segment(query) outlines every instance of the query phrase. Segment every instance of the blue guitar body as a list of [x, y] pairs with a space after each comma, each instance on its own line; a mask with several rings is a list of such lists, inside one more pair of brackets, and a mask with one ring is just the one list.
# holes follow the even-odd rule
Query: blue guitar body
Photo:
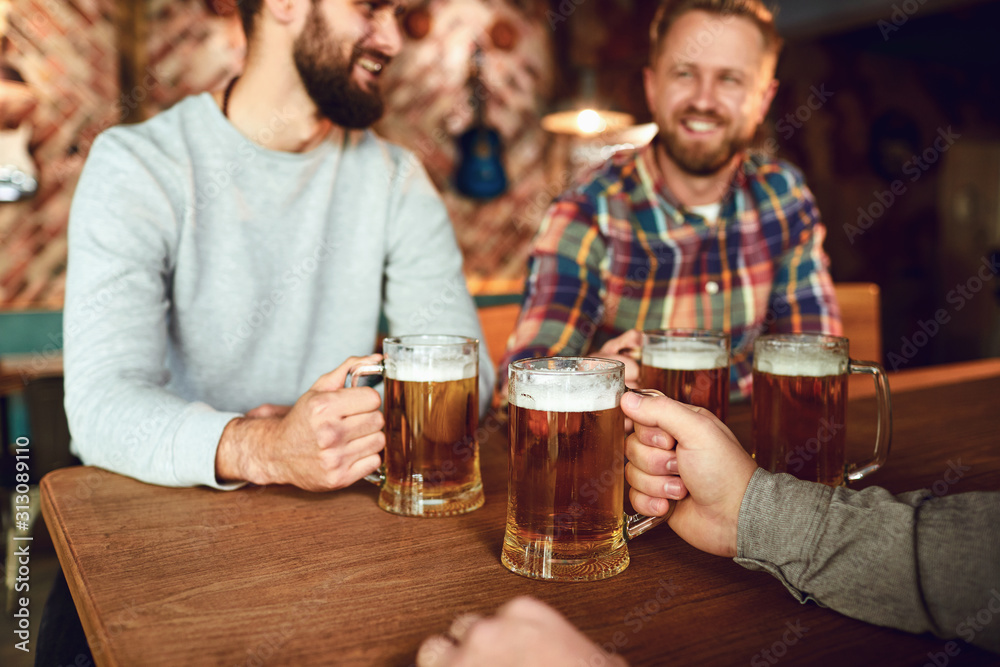
[[479, 199], [491, 199], [503, 193], [507, 188], [507, 181], [502, 160], [501, 138], [498, 132], [492, 128], [477, 124], [459, 137], [458, 141], [460, 157], [455, 176], [455, 185], [457, 190], [466, 196]]
[[480, 76], [484, 58], [482, 48], [477, 44], [473, 55], [469, 84], [472, 91], [486, 91], [487, 97], [480, 95], [474, 95], [469, 99], [475, 116], [470, 128], [458, 138], [459, 157], [454, 177], [456, 190], [466, 196], [477, 199], [491, 199], [503, 193], [507, 188], [507, 180], [502, 161], [502, 144], [500, 134], [484, 122], [485, 108], [489, 91], [484, 88]]

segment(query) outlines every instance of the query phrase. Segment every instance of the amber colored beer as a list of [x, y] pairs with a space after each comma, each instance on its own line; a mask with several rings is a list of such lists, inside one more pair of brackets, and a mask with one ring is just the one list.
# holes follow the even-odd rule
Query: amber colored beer
[[720, 420], [726, 421], [728, 414], [730, 375], [728, 366], [693, 370], [655, 367], [644, 363], [641, 370], [640, 384], [643, 388], [656, 389], [673, 399], [692, 405], [703, 407], [715, 414]]
[[[478, 382], [476, 376], [462, 377], [464, 368], [444, 365], [428, 370], [397, 363], [386, 369], [384, 413], [386, 422], [385, 473], [386, 479], [380, 495], [380, 504], [393, 512], [426, 516], [454, 514], [473, 510], [483, 504], [476, 433], [478, 426]], [[394, 507], [400, 503], [417, 502], [421, 507]]]
[[706, 408], [723, 421], [727, 420], [730, 388], [728, 337], [724, 332], [693, 330], [664, 330], [644, 332], [640, 385], [644, 388], [657, 390], [669, 397], [688, 404]]
[[571, 393], [561, 397], [513, 397], [509, 408], [511, 449], [510, 453], [507, 527], [502, 554], [503, 564], [516, 573], [538, 578], [564, 580], [586, 580], [603, 578], [619, 573], [629, 564], [624, 532], [624, 419], [616, 394], [599, 396]]
[[760, 466], [773, 472], [787, 472], [801, 479], [837, 486], [844, 482], [845, 462], [847, 383], [846, 360], [831, 354], [824, 356], [820, 353], [804, 359], [783, 359], [764, 360], [763, 367], [769, 368], [771, 372], [759, 370], [762, 360], [756, 358], [753, 374], [753, 423], [754, 457]]

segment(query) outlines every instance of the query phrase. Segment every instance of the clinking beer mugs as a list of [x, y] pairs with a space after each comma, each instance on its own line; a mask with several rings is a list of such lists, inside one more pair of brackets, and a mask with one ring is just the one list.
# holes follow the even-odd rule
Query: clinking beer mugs
[[509, 463], [507, 524], [500, 560], [510, 570], [526, 577], [559, 581], [582, 581], [602, 579], [621, 573], [630, 563], [626, 541], [666, 519], [624, 514], [624, 417], [619, 404], [624, 390], [624, 364], [618, 361], [591, 358], [553, 357], [513, 362], [508, 369], [510, 456]]
[[[755, 341], [753, 369], [753, 453], [758, 465], [772, 472], [787, 472], [803, 479], [836, 486], [861, 479], [884, 465], [889, 453], [891, 434], [891, 408], [888, 384], [884, 370], [877, 363], [851, 360], [848, 355], [848, 338], [816, 334], [775, 334], [762, 336]], [[854, 373], [871, 374], [875, 382], [878, 417], [875, 446], [871, 460], [860, 463], [847, 463], [845, 454], [846, 432], [847, 376]]]
[[385, 339], [383, 345], [384, 363], [352, 369], [351, 384], [355, 386], [360, 376], [384, 375], [384, 407], [386, 442], [383, 465], [379, 472], [365, 478], [381, 487], [377, 504], [384, 510], [400, 515], [429, 517], [460, 514], [480, 508], [484, 501], [476, 436], [478, 425], [478, 377], [479, 343], [476, 339], [442, 335], [413, 335]]

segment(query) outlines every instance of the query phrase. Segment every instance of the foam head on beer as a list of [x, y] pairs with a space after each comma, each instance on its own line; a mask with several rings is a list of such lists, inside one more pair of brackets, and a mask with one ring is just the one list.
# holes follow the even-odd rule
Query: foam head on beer
[[759, 371], [775, 375], [794, 377], [822, 377], [843, 374], [847, 372], [848, 359], [841, 351], [815, 348], [805, 349], [800, 348], [794, 351], [777, 347], [766, 347], [755, 352], [754, 367]]
[[587, 375], [566, 370], [531, 374], [529, 382], [511, 382], [509, 401], [513, 405], [526, 409], [549, 412], [594, 412], [618, 407], [623, 385], [620, 381], [613, 381], [606, 376]]
[[408, 358], [403, 360], [385, 359], [385, 376], [399, 381], [410, 382], [441, 382], [454, 381], [476, 377], [477, 371], [475, 360], [470, 361], [466, 359], [430, 359]]
[[727, 351], [720, 348], [717, 343], [694, 339], [679, 338], [670, 340], [661, 346], [648, 346], [643, 348], [642, 359], [643, 365], [659, 368], [677, 370], [701, 370], [727, 367], [729, 362]]

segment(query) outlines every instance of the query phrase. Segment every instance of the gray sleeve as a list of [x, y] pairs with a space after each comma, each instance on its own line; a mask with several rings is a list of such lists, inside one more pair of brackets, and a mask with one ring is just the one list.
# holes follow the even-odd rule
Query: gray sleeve
[[236, 488], [215, 482], [215, 456], [221, 432], [235, 414], [219, 412], [206, 404], [188, 402], [164, 389], [169, 380], [166, 361], [169, 311], [169, 282], [171, 255], [178, 224], [168, 181], [113, 136], [104, 134], [94, 144], [73, 198], [68, 236], [68, 268], [64, 316], [64, 341], [65, 403], [74, 451], [86, 464], [95, 465], [151, 483], [172, 486], [208, 485], [217, 488]]
[[736, 562], [749, 569], [771, 572], [801, 602], [811, 600], [854, 618], [915, 633], [930, 632], [944, 638], [956, 637], [993, 651], [1000, 651], [1000, 492], [973, 492], [936, 497], [927, 489], [893, 496], [878, 486], [856, 491], [804, 482], [790, 475], [756, 471], [744, 497], [740, 511]]
[[[462, 269], [462, 256], [457, 245], [454, 230], [446, 209], [425, 171], [415, 156], [408, 154], [398, 169], [394, 181], [390, 213], [392, 217], [385, 273], [384, 310], [392, 335], [419, 333], [452, 334], [484, 339], [474, 301], [468, 292]], [[480, 414], [484, 414], [491, 402], [495, 371], [485, 342], [480, 342], [479, 385]]]

